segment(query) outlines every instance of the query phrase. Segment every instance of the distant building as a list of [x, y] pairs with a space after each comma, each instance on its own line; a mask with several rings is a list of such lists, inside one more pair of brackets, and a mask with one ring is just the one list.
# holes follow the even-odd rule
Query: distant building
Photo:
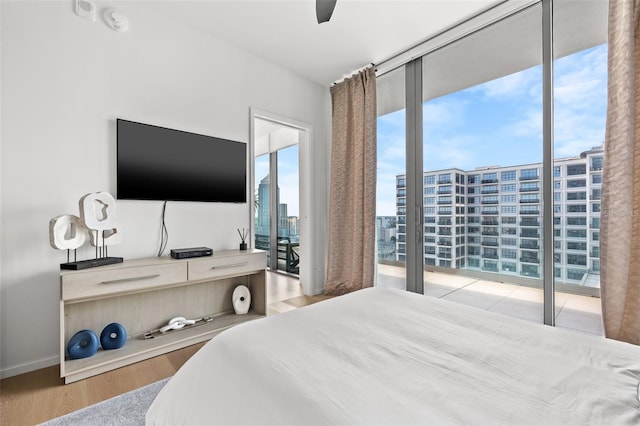
[[[423, 172], [424, 220], [424, 265], [476, 270], [518, 276], [540, 278], [542, 273], [542, 163], [525, 165], [481, 167], [470, 171], [455, 169]], [[603, 148], [597, 147], [576, 157], [555, 160], [553, 172], [554, 252], [554, 273], [557, 281], [599, 287], [599, 241], [601, 184], [602, 180]], [[406, 180], [404, 175], [397, 175], [396, 180], [397, 235], [396, 259], [404, 262], [406, 255]]]

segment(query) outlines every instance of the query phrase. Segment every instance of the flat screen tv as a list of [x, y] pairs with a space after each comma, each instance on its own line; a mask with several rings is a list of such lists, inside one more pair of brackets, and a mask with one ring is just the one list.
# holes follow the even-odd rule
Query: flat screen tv
[[117, 119], [117, 198], [121, 200], [193, 201], [209, 202], [246, 203], [246, 144], [239, 142], [120, 119]]

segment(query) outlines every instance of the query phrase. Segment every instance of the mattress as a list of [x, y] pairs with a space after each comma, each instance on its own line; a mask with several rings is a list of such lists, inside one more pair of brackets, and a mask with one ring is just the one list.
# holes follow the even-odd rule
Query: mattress
[[421, 424], [542, 425], [640, 425], [640, 347], [634, 345], [527, 322], [447, 301], [393, 289], [369, 288], [303, 308], [239, 325], [220, 334], [205, 345], [182, 367], [157, 396], [146, 415], [147, 425], [343, 425], [417, 425]]

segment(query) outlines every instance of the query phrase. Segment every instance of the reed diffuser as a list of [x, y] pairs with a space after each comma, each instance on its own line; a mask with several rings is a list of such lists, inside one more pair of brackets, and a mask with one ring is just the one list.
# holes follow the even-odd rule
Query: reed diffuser
[[240, 248], [240, 250], [247, 250], [247, 245], [245, 241], [247, 236], [248, 236], [248, 229], [243, 228], [241, 232], [239, 228], [237, 230], [239, 235], [241, 239]]

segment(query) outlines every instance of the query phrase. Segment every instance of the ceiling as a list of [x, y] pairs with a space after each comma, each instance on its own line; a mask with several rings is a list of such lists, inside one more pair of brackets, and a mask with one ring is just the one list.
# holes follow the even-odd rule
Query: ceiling
[[315, 18], [315, 0], [155, 0], [147, 4], [185, 24], [210, 34], [216, 38], [281, 66], [315, 82], [327, 86], [370, 63], [379, 63], [502, 1], [492, 0], [338, 0], [331, 21], [319, 25]]

